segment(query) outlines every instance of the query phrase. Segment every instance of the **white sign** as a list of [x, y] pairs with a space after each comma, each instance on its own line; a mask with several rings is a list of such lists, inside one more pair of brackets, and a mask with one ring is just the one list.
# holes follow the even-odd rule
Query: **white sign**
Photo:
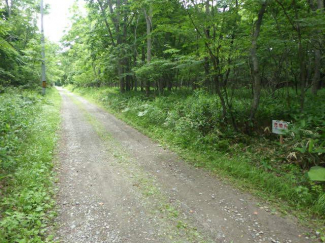
[[281, 134], [279, 135], [286, 134], [284, 133], [288, 130], [289, 122], [274, 120], [272, 120], [272, 132], [276, 134]]

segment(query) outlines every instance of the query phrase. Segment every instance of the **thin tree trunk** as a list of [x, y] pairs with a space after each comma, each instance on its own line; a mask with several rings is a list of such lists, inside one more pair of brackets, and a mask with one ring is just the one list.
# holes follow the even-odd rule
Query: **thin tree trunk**
[[267, 2], [263, 2], [259, 11], [258, 18], [255, 24], [255, 29], [253, 33], [252, 43], [251, 50], [251, 56], [253, 69], [252, 71], [254, 82], [253, 81], [254, 91], [254, 95], [252, 105], [251, 107], [250, 120], [253, 120], [256, 114], [259, 105], [261, 92], [261, 79], [259, 71], [259, 64], [257, 54], [257, 41], [259, 36], [262, 23], [263, 17], [266, 11], [267, 6]]
[[[144, 10], [146, 20], [147, 32], [147, 63], [150, 64], [152, 56], [151, 52], [152, 46], [151, 32], [152, 24], [152, 7], [150, 4], [149, 9], [149, 10], [148, 14], [146, 10]], [[146, 95], [149, 95], [150, 91], [150, 83], [148, 79], [146, 82], [145, 89], [146, 87]]]
[[[131, 78], [130, 73], [131, 70], [130, 65], [131, 67], [130, 61], [128, 57], [123, 57], [124, 68], [124, 72], [128, 73], [127, 74], [126, 76], [124, 75], [125, 85], [124, 89], [127, 91], [130, 91], [131, 87], [130, 88], [131, 83], [130, 76]], [[126, 10], [124, 14], [123, 27], [123, 31], [122, 42], [125, 43], [126, 43], [127, 39], [127, 32], [128, 28], [127, 19], [127, 14]], [[125, 3], [127, 4], [127, 0], [126, 1]]]
[[43, 22], [44, 16], [44, 11], [43, 0], [41, 0], [41, 4], [40, 8], [41, 14], [41, 54], [42, 58], [41, 65], [41, 73], [42, 91], [42, 95], [45, 95], [46, 93], [46, 84], [47, 86], [46, 77], [46, 71], [45, 54], [45, 46], [44, 29], [44, 20]]
[[[133, 49], [134, 47], [133, 63], [133, 67], [136, 67], [137, 65], [137, 58], [138, 54], [137, 49], [137, 31], [139, 19], [139, 14], [136, 21], [136, 25], [134, 31], [134, 42]], [[137, 91], [138, 85], [138, 80], [135, 74], [133, 74], [134, 84], [134, 90]]]
[[9, 3], [9, 0], [5, 0], [7, 7], [8, 14], [8, 18], [12, 17], [11, 16], [11, 7]]
[[111, 42], [113, 46], [115, 46], [115, 42], [110, 28], [109, 23], [108, 23], [106, 14], [105, 9], [104, 9], [101, 1], [99, 0], [96, 1], [98, 2], [103, 18], [104, 22], [108, 32], [111, 39]]
[[[306, 72], [305, 57], [302, 42], [302, 37], [300, 25], [298, 20], [297, 22], [296, 28], [298, 39], [298, 55], [300, 71], [300, 84], [301, 88], [300, 103], [300, 110], [303, 111], [304, 109], [305, 98], [306, 88]], [[293, 0], [292, 3], [295, 13], [295, 17], [297, 21], [298, 19], [298, 9], [296, 5], [296, 0]]]
[[[315, 54], [315, 65], [313, 81], [312, 86], [312, 94], [316, 96], [320, 86], [320, 78], [321, 60], [321, 51], [320, 49], [322, 45], [322, 37], [320, 37], [318, 41], [318, 43], [316, 43]], [[324, 4], [323, 0], [318, 0], [317, 3], [317, 9], [321, 11], [323, 14]], [[321, 35], [320, 31], [316, 31], [318, 32], [315, 34]]]
[[[119, 84], [120, 92], [125, 92], [125, 78], [123, 77], [124, 65], [124, 61], [123, 56], [124, 54], [122, 50], [119, 50], [118, 59], [118, 68]], [[118, 46], [122, 44], [123, 43], [122, 36], [120, 32], [120, 12], [119, 12], [121, 9], [121, 0], [117, 0], [116, 3], [116, 11], [115, 9], [116, 15], [116, 22], [115, 27], [116, 25], [117, 40], [117, 44]]]
[[167, 84], [167, 90], [170, 91], [172, 90], [172, 80], [170, 79], [168, 79]]
[[[208, 57], [204, 57], [204, 63], [205, 77], [205, 81], [204, 81], [206, 89], [209, 90], [210, 86], [210, 61]], [[210, 14], [210, 2], [211, 1], [207, 0], [205, 4], [206, 6], [206, 15], [209, 16]], [[210, 26], [206, 26], [205, 30], [204, 30], [206, 38], [209, 39], [210, 39]]]

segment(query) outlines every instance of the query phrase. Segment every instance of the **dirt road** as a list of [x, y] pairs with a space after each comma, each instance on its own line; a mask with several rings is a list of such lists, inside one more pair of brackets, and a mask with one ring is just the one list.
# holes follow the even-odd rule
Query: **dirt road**
[[266, 208], [250, 195], [241, 192], [205, 171], [195, 168], [184, 162], [174, 153], [163, 148], [123, 122], [82, 98], [59, 88], [63, 100], [62, 117], [62, 132], [58, 155], [59, 165], [59, 185], [60, 189], [58, 197], [59, 209], [57, 241], [76, 243], [87, 242], [130, 242], [134, 243], [157, 242], [225, 242], [229, 243], [264, 242], [312, 242], [303, 235], [308, 231], [296, 224], [294, 219], [283, 218]]

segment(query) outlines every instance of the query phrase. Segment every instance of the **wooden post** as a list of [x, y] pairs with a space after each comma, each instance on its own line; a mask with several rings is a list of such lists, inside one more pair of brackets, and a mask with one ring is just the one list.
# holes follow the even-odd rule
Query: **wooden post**
[[44, 17], [44, 13], [43, 0], [41, 0], [40, 6], [41, 16], [41, 51], [42, 59], [41, 64], [42, 62], [41, 68], [42, 66], [41, 73], [41, 80], [42, 90], [42, 94], [45, 95], [46, 91], [46, 74], [45, 57], [45, 48], [44, 31], [44, 23], [43, 19]]

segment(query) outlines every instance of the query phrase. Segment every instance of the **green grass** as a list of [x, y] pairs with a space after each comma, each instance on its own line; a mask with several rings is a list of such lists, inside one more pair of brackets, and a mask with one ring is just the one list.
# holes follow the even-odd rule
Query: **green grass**
[[53, 158], [53, 152], [56, 144], [57, 138], [56, 132], [60, 122], [59, 112], [61, 99], [56, 90], [52, 89], [48, 89], [48, 94], [44, 97], [32, 91], [24, 91], [17, 89], [11, 89], [0, 95], [0, 131], [1, 135], [0, 148], [0, 185], [1, 189], [0, 202], [0, 242], [41, 242], [50, 241], [53, 236], [49, 235], [48, 228], [53, 225], [53, 220], [56, 215], [54, 209], [55, 201], [53, 200], [55, 175], [52, 169], [54, 165]]
[[[250, 136], [240, 133], [236, 133], [228, 126], [219, 120], [220, 106], [216, 96], [206, 94], [201, 92], [191, 93], [187, 92], [173, 93], [159, 97], [146, 97], [139, 92], [132, 92], [120, 95], [117, 90], [106, 88], [78, 88], [73, 90], [97, 103], [139, 130], [177, 152], [186, 160], [198, 167], [202, 167], [228, 178], [229, 183], [233, 183], [278, 206], [283, 213], [290, 213], [311, 221], [316, 219], [316, 225], [324, 223], [324, 186], [311, 183], [305, 173], [309, 163], [323, 163], [324, 156], [316, 157], [312, 153], [301, 154], [294, 149], [310, 141], [312, 135], [316, 140], [323, 134], [321, 129], [324, 115], [320, 110], [325, 108], [321, 101], [324, 96], [324, 92], [313, 103], [311, 97], [308, 98], [305, 116], [301, 116], [298, 107], [293, 106], [289, 108], [283, 105], [283, 96], [279, 101], [271, 102], [268, 98], [262, 97], [261, 111], [258, 115], [261, 126], [267, 117], [273, 117], [277, 119], [286, 115], [286, 119], [313, 117], [312, 121], [306, 123], [304, 128], [299, 123], [296, 128], [298, 139], [286, 136], [286, 146], [280, 146], [275, 135], [262, 133], [263, 129], [257, 130]], [[242, 99], [238, 93], [238, 98], [235, 102], [240, 115], [244, 117], [245, 104], [245, 94]], [[299, 158], [295, 161], [288, 161], [287, 155], [292, 152]], [[298, 132], [311, 129], [311, 133], [302, 134]]]

